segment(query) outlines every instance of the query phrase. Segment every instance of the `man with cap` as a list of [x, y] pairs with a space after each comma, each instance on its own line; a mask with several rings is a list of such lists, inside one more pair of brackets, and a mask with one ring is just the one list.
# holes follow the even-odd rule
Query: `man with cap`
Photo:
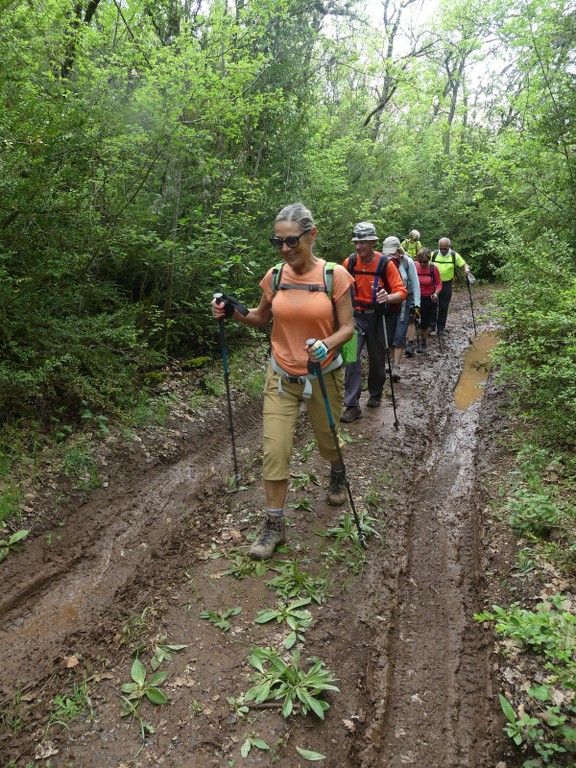
[[[368, 386], [369, 398], [366, 405], [373, 408], [380, 406], [386, 375], [386, 349], [383, 325], [383, 317], [388, 321], [390, 307], [405, 300], [407, 293], [396, 265], [386, 254], [375, 250], [375, 244], [378, 240], [374, 225], [370, 222], [360, 222], [354, 228], [352, 239], [356, 251], [344, 261], [344, 266], [354, 278], [355, 282], [351, 289], [354, 323], [358, 333], [358, 352], [356, 362], [346, 365], [345, 380], [344, 409], [339, 421], [349, 423], [361, 418], [360, 398], [362, 378], [361, 353], [365, 344], [368, 352]], [[392, 334], [393, 329], [387, 325], [388, 335]], [[387, 253], [395, 253], [395, 247]]]
[[451, 247], [451, 242], [449, 238], [443, 236], [438, 243], [438, 249], [433, 252], [431, 260], [438, 267], [442, 283], [442, 289], [438, 296], [438, 314], [436, 327], [430, 326], [431, 331], [437, 330], [440, 335], [444, 332], [446, 323], [449, 305], [452, 297], [452, 285], [455, 274], [456, 268], [462, 267], [467, 276], [470, 272], [470, 268], [461, 255], [455, 252]]

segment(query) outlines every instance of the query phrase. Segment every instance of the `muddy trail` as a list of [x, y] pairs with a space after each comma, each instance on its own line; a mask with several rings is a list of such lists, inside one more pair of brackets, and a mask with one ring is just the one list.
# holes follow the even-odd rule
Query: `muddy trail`
[[[0, 602], [0, 766], [23, 767], [30, 763], [58, 768], [260, 766], [295, 768], [309, 764], [297, 748], [326, 756], [320, 764], [334, 768], [486, 768], [495, 766], [504, 750], [493, 672], [493, 643], [489, 631], [473, 622], [473, 614], [485, 608], [485, 478], [491, 470], [498, 392], [487, 378], [486, 351], [493, 342], [490, 323], [482, 317], [482, 291], [477, 294], [475, 338], [467, 293], [460, 291], [453, 297], [444, 349], [431, 337], [428, 354], [402, 360], [402, 381], [394, 385], [399, 427], [395, 429], [390, 393], [381, 409], [363, 409], [364, 417], [345, 428], [347, 470], [356, 507], [376, 528], [365, 549], [323, 535], [347, 513], [323, 502], [328, 472], [310, 446], [312, 437], [302, 416], [294, 452], [287, 548], [254, 574], [243, 571], [244, 557], [265, 503], [260, 478], [261, 405], [234, 391], [234, 425], [243, 485], [237, 492], [227, 492], [232, 468], [225, 397], [216, 407], [172, 426], [156, 443], [131, 441], [110, 451], [104, 487], [52, 509], [54, 523], [1, 564], [3, 587]], [[256, 670], [247, 661], [253, 646], [276, 648], [286, 660], [299, 648], [302, 661], [318, 657], [333, 674], [339, 691], [328, 691], [326, 719], [297, 712], [285, 719], [277, 705], [240, 707]], [[290, 629], [278, 622], [254, 623], [259, 611], [277, 606], [279, 597], [268, 582], [287, 572], [287, 560], [313, 579], [312, 624], [289, 652], [282, 647]], [[122, 715], [121, 687], [129, 682], [133, 656], [138, 655], [150, 678], [154, 651], [168, 677], [159, 686], [169, 702], [156, 706], [144, 698], [135, 717]], [[482, 382], [460, 382], [467, 352], [477, 354], [465, 371]]]

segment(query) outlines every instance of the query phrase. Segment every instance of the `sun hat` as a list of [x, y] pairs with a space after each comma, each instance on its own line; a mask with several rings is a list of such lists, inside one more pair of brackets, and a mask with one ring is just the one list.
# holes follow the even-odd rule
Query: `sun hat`
[[384, 254], [394, 254], [401, 246], [399, 238], [394, 236], [390, 236], [385, 239], [382, 245], [381, 252]]
[[352, 236], [352, 241], [378, 241], [374, 224], [370, 222], [359, 222], [354, 228]]

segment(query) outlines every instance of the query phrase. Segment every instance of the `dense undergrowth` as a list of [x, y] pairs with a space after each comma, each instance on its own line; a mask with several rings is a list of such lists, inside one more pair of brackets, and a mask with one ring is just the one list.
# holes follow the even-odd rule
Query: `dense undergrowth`
[[[503, 338], [496, 353], [497, 376], [505, 384], [508, 397], [508, 413], [516, 430], [512, 443], [513, 469], [503, 477], [495, 513], [517, 538], [517, 560], [511, 564], [511, 576], [526, 582], [531, 574], [534, 586], [521, 589], [521, 598], [503, 606], [495, 605], [475, 618], [490, 623], [499, 637], [503, 681], [500, 701], [506, 720], [506, 731], [524, 768], [557, 768], [574, 766], [576, 759], [576, 604], [575, 593], [576, 559], [576, 345], [572, 328], [576, 297], [573, 253], [567, 245], [548, 235], [528, 244], [511, 234], [510, 259], [501, 271], [507, 286], [497, 297]], [[546, 279], [541, 281], [544, 263]]]

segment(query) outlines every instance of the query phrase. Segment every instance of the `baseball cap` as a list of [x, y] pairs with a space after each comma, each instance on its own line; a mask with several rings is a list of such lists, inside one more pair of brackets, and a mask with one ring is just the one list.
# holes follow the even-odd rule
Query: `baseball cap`
[[395, 253], [401, 246], [399, 238], [394, 236], [390, 236], [385, 239], [382, 245], [381, 252], [384, 254], [391, 254]]
[[354, 228], [352, 236], [352, 241], [378, 241], [374, 224], [370, 222], [359, 222]]

